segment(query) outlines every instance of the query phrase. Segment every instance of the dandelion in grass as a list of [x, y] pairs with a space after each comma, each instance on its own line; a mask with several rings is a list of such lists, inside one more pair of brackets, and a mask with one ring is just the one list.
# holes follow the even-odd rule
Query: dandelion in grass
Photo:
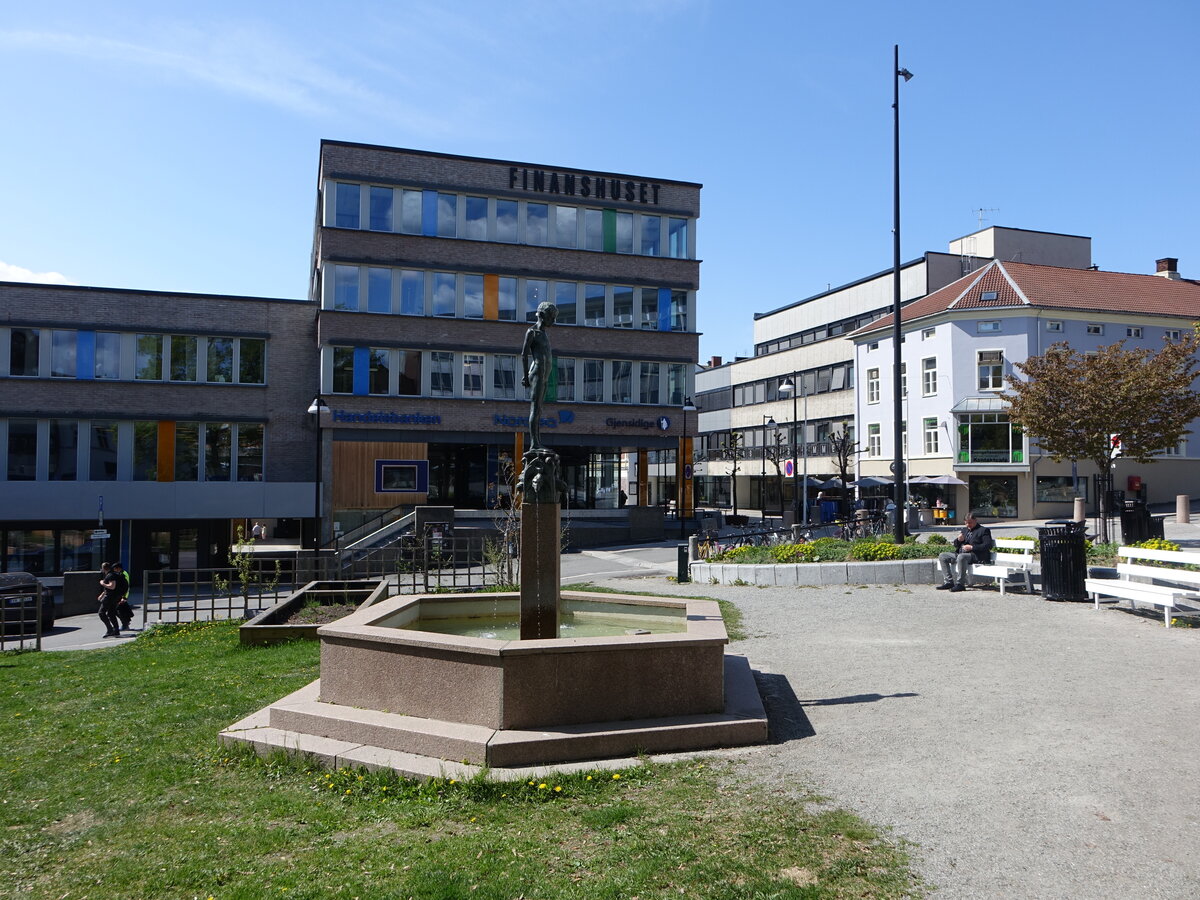
[[537, 786], [539, 790], [543, 790], [547, 788], [547, 784], [545, 783], [541, 783]]
[[612, 780], [620, 780], [621, 776], [619, 773], [614, 773], [612, 776]]
[[562, 787], [560, 786], [555, 786], [554, 789], [555, 792], [560, 792], [562, 791]]

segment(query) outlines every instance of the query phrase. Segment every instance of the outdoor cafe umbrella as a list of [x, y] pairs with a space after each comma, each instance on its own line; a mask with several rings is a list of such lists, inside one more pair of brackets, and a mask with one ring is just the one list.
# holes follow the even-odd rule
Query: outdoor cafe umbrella
[[954, 485], [965, 486], [966, 482], [949, 475], [941, 475], [937, 476], [926, 476], [924, 483], [929, 484]]
[[894, 482], [890, 479], [886, 479], [873, 476], [865, 476], [850, 483], [851, 486], [862, 487], [874, 487], [890, 485]]

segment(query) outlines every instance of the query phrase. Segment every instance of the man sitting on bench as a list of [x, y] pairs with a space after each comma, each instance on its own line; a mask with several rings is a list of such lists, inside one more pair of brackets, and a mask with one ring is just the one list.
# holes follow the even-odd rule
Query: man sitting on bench
[[954, 551], [943, 552], [938, 558], [945, 582], [936, 589], [957, 592], [965, 590], [970, 574], [970, 567], [976, 563], [985, 564], [990, 562], [994, 542], [990, 530], [979, 524], [975, 512], [970, 512], [965, 519], [965, 526], [953, 543]]

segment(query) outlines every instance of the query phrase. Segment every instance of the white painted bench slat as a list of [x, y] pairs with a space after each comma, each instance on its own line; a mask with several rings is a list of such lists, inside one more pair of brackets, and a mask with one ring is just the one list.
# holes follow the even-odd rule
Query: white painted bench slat
[[[1165, 627], [1170, 627], [1172, 613], [1191, 615], [1200, 614], [1200, 610], [1178, 605], [1182, 602], [1200, 604], [1200, 571], [1174, 567], [1200, 566], [1200, 554], [1178, 551], [1169, 551], [1127, 547], [1120, 547], [1117, 552], [1119, 559], [1117, 568], [1118, 580], [1087, 578], [1084, 587], [1093, 597], [1095, 610], [1104, 599], [1127, 599], [1134, 610], [1140, 602], [1163, 609]], [[1140, 561], [1154, 561], [1172, 564], [1168, 566], [1141, 565]], [[1158, 582], [1169, 582], [1154, 584], [1148, 579]]]
[[971, 569], [971, 575], [996, 579], [1003, 596], [1008, 579], [1013, 575], [1023, 575], [1027, 592], [1032, 593], [1032, 574], [1034, 542], [1002, 538], [995, 541], [996, 551], [993, 556], [993, 562], [989, 564], [974, 564]]

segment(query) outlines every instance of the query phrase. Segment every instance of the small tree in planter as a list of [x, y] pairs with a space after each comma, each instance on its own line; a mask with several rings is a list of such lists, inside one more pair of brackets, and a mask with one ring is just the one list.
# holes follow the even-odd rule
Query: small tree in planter
[[227, 559], [234, 572], [232, 578], [226, 578], [219, 574], [214, 574], [213, 583], [218, 592], [234, 594], [234, 586], [243, 599], [245, 608], [250, 608], [250, 593], [252, 587], [259, 587], [258, 594], [261, 598], [263, 591], [274, 591], [281, 578], [281, 561], [276, 559], [273, 577], [268, 580], [264, 579], [261, 569], [255, 566], [253, 547], [256, 542], [254, 537], [246, 538], [244, 526], [238, 525], [236, 531], [236, 540], [229, 550]]

